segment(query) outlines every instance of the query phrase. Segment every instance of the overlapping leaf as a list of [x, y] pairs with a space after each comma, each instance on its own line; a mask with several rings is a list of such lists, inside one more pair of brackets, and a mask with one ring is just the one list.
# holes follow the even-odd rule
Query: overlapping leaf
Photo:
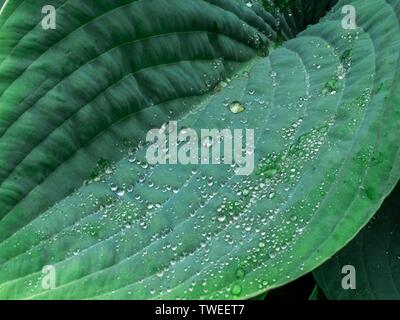
[[[342, 250], [322, 266], [314, 272], [315, 277], [329, 299], [356, 300], [398, 300], [400, 297], [400, 273], [399, 269], [400, 265], [399, 226], [399, 212], [400, 190], [399, 185], [384, 203], [371, 222]], [[354, 266], [355, 288], [346, 290], [342, 287], [342, 280], [347, 274], [342, 272], [342, 267], [349, 265]]]

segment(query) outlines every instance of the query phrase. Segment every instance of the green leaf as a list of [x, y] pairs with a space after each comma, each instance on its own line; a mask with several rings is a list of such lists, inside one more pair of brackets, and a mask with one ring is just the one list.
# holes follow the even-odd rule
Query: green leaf
[[317, 285], [316, 284], [309, 298], [309, 300], [326, 300], [326, 298], [323, 292], [319, 286]]
[[[400, 299], [400, 248], [399, 221], [398, 216], [400, 204], [400, 184], [386, 200], [371, 222], [343, 249], [332, 258], [314, 272], [315, 277], [329, 299], [350, 300], [396, 300]], [[347, 265], [353, 265], [356, 273], [356, 288], [353, 290], [344, 290], [342, 286], [342, 279], [347, 274], [342, 274], [342, 268]]]
[[[256, 5], [250, 8], [239, 1], [164, 0], [132, 1], [98, 1], [81, 6], [82, 1], [58, 1], [58, 30], [44, 32], [39, 25], [40, 17], [25, 17], [45, 1], [10, 1], [0, 20], [0, 39], [7, 39], [0, 52], [0, 248], [0, 298], [85, 299], [250, 298], [291, 281], [312, 270], [344, 246], [370, 219], [399, 178], [398, 135], [400, 124], [399, 91], [400, 7], [395, 0], [343, 1], [322, 21], [263, 57], [267, 39], [277, 40], [271, 16]], [[179, 129], [255, 129], [255, 171], [249, 176], [238, 176], [230, 165], [149, 165], [146, 160], [145, 135], [148, 129], [160, 126], [170, 120], [177, 120]], [[356, 7], [359, 27], [355, 30], [341, 29], [341, 5], [350, 2]], [[53, 265], [56, 273], [56, 289], [44, 289], [42, 267]], [[240, 72], [236, 62], [242, 62]], [[211, 94], [199, 95], [213, 89]]]

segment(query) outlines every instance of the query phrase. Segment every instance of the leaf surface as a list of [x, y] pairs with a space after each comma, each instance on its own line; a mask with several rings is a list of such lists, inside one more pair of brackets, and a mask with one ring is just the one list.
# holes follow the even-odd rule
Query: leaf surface
[[[40, 16], [27, 20], [22, 18], [44, 1], [12, 1], [6, 5], [0, 23], [0, 39], [6, 39], [0, 50], [0, 298], [87, 299], [249, 298], [289, 282], [314, 269], [346, 244], [370, 219], [399, 178], [398, 134], [400, 130], [399, 89], [400, 8], [397, 0], [341, 1], [327, 17], [264, 57], [259, 57], [268, 42], [277, 40], [271, 17], [257, 5], [250, 8], [239, 1], [99, 1], [83, 5], [71, 0], [58, 2], [59, 29], [44, 35], [40, 25]], [[149, 165], [146, 160], [145, 134], [150, 128], [159, 127], [171, 120], [178, 121], [178, 129], [253, 129], [255, 134], [254, 171], [248, 176], [239, 176], [232, 165]], [[351, 2], [358, 11], [358, 29], [343, 30], [341, 6]], [[55, 290], [44, 290], [42, 267], [54, 265], [57, 278]], [[242, 112], [232, 112], [232, 103], [240, 103]]]

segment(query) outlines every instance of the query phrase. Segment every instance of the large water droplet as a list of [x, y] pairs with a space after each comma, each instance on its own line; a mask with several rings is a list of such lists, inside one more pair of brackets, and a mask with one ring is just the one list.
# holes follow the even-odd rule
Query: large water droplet
[[234, 295], [240, 295], [242, 291], [242, 288], [240, 284], [234, 284], [231, 289], [231, 294]]
[[243, 112], [245, 109], [245, 108], [240, 102], [236, 101], [232, 102], [229, 106], [230, 111], [235, 114]]

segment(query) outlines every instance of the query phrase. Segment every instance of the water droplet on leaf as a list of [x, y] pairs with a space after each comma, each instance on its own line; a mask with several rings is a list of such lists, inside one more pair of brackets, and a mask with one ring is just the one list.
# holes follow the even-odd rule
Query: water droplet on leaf
[[245, 109], [244, 107], [240, 102], [236, 101], [234, 102], [232, 102], [229, 106], [230, 111], [235, 114], [243, 112]]

